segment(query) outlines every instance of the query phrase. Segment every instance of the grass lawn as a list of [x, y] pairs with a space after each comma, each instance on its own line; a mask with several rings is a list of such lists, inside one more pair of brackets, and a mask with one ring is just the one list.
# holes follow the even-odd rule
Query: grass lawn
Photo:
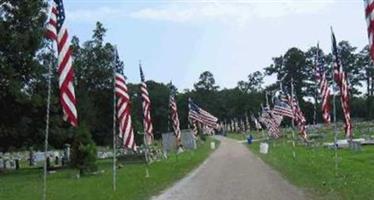
[[[102, 160], [98, 162], [100, 170], [104, 170], [104, 174], [81, 177], [80, 179], [75, 178], [77, 171], [72, 169], [61, 170], [54, 174], [48, 175], [48, 199], [57, 200], [75, 199], [84, 200], [102, 199], [103, 200], [127, 200], [136, 200], [147, 199], [163, 190], [195, 168], [205, 160], [212, 151], [210, 149], [210, 141], [213, 139], [208, 139], [205, 143], [201, 143], [196, 151], [187, 151], [177, 156], [171, 154], [168, 159], [154, 163], [149, 166], [150, 177], [145, 179], [145, 168], [144, 164], [134, 164], [126, 165], [122, 168], [117, 170], [117, 192], [112, 192], [112, 165], [110, 160]], [[42, 189], [42, 170], [36, 169], [25, 169], [21, 170], [0, 174], [0, 199], [19, 200], [41, 199]]]
[[335, 151], [322, 147], [306, 147], [299, 143], [295, 148], [296, 156], [295, 160], [292, 155], [293, 150], [292, 143], [286, 139], [280, 139], [269, 144], [269, 154], [265, 155], [259, 153], [259, 142], [247, 146], [267, 163], [277, 170], [292, 183], [302, 188], [315, 199], [374, 199], [374, 146], [364, 146], [362, 151], [354, 152], [351, 150], [338, 150], [338, 169], [335, 171]]

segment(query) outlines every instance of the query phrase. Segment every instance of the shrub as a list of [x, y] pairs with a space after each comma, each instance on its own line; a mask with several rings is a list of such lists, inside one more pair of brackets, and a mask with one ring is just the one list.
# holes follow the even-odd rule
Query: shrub
[[89, 129], [85, 123], [81, 123], [76, 132], [76, 134], [73, 141], [72, 146], [71, 165], [76, 168], [79, 169], [81, 175], [82, 175], [87, 172], [93, 172], [97, 170], [96, 160], [97, 158], [97, 151], [96, 146], [91, 137], [91, 135]]

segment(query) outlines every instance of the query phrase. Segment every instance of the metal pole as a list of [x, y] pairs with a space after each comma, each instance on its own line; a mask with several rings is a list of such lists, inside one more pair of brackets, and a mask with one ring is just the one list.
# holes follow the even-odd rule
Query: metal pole
[[315, 90], [315, 101], [313, 107], [314, 107], [313, 120], [313, 124], [316, 125], [317, 121], [317, 111], [318, 99], [317, 92], [318, 94], [317, 83], [316, 81]]
[[[115, 83], [115, 79], [113, 79], [113, 169], [113, 177], [112, 179], [113, 191], [116, 191], [116, 119], [117, 121], [116, 114], [116, 96], [115, 87], [116, 89]], [[115, 59], [117, 59], [117, 55], [116, 54], [114, 59], [113, 66], [113, 77], [115, 77], [115, 70], [116, 64]], [[117, 54], [117, 49], [115, 53]]]
[[[337, 147], [338, 149], [337, 142], [337, 136], [338, 132], [337, 127], [336, 110], [336, 87], [337, 85], [335, 81], [333, 83], [333, 110], [334, 126], [334, 141], [335, 157], [335, 169], [337, 173], [338, 165], [338, 158]], [[335, 76], [333, 72], [333, 80], [335, 80]]]
[[148, 178], [150, 177], [148, 167], [149, 162], [148, 153], [148, 146], [147, 142], [146, 133], [144, 133], [144, 138], [143, 136], [145, 147], [145, 173], [146, 173], [145, 177]]
[[[145, 118], [144, 113], [143, 111], [143, 118], [144, 138], [143, 136], [145, 151], [145, 173], [146, 173], [145, 177], [148, 178], [150, 177], [148, 168], [149, 160], [148, 153], [149, 149], [148, 147], [147, 132], [145, 124], [146, 123], [144, 119]], [[139, 66], [141, 69], [141, 60], [139, 60]], [[143, 100], [144, 102], [144, 99]], [[144, 110], [144, 107], [143, 108]]]
[[45, 159], [43, 169], [43, 200], [46, 200], [47, 198], [47, 170], [48, 146], [49, 127], [50, 115], [50, 109], [51, 89], [51, 71], [53, 62], [53, 58], [51, 54], [51, 58], [49, 59], [48, 68], [48, 87], [47, 102], [46, 121], [45, 133], [44, 150], [44, 155]]
[[[292, 136], [293, 152], [293, 156], [294, 160], [296, 158], [295, 145], [295, 126], [294, 119], [290, 120], [292, 121]], [[294, 89], [293, 78], [291, 78], [291, 101], [293, 105], [294, 97]]]
[[[333, 77], [333, 108], [334, 126], [334, 134], [335, 158], [335, 172], [337, 176], [338, 162], [338, 158], [337, 147], [338, 149], [337, 142], [337, 130], [336, 113], [336, 91], [335, 91], [337, 84], [335, 80], [334, 66], [332, 66], [333, 73], [332, 71]], [[333, 31], [332, 27], [330, 27], [331, 31], [332, 34], [333, 32]], [[332, 62], [334, 62], [333, 60]]]
[[[313, 124], [316, 125], [317, 115], [318, 96], [318, 87], [319, 85], [317, 80], [315, 80], [315, 88], [314, 93], [315, 91], [315, 97], [314, 95], [315, 101], [313, 107], [314, 108], [313, 119]], [[315, 71], [317, 74], [318, 66], [317, 66], [319, 63], [319, 41], [317, 44], [317, 49], [315, 61], [314, 66], [315, 64]]]
[[[114, 90], [113, 95], [113, 191], [116, 191], [116, 95]], [[115, 80], [114, 83], [115, 85]]]

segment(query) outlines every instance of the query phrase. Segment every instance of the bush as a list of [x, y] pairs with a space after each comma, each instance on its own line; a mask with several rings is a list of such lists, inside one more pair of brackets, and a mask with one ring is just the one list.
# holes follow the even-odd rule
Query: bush
[[71, 165], [76, 168], [79, 169], [81, 175], [82, 175], [87, 172], [92, 172], [97, 171], [96, 158], [97, 160], [97, 151], [96, 146], [91, 137], [90, 131], [89, 130], [85, 123], [81, 123], [76, 132], [72, 146]]

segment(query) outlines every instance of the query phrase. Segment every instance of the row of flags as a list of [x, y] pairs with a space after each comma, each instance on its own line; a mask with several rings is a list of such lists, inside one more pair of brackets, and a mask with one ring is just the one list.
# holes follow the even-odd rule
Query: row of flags
[[[72, 51], [68, 34], [67, 28], [65, 24], [65, 12], [62, 0], [53, 0], [51, 4], [51, 11], [50, 18], [46, 26], [46, 37], [56, 42], [58, 57], [58, 64], [57, 69], [59, 77], [60, 101], [62, 107], [64, 120], [74, 127], [78, 126], [78, 117], [76, 105], [76, 101], [73, 82], [74, 78], [74, 73], [72, 65]], [[116, 116], [120, 139], [123, 147], [136, 150], [134, 131], [132, 124], [130, 98], [126, 83], [126, 79], [123, 72], [123, 63], [120, 61], [117, 49], [115, 49], [113, 64], [114, 70], [114, 91], [116, 99]], [[146, 144], [151, 144], [153, 139], [153, 128], [151, 114], [151, 100], [150, 100], [147, 86], [141, 64], [139, 64], [140, 76], [141, 77], [140, 90], [142, 100], [143, 120], [145, 139]], [[197, 123], [207, 126], [211, 128], [216, 128], [218, 119], [206, 111], [200, 108], [189, 99], [189, 119], [194, 122], [194, 131], [197, 135]], [[170, 94], [169, 105], [173, 131], [177, 139], [177, 144], [180, 145], [181, 133], [177, 107], [175, 99], [176, 91], [172, 90]]]
[[344, 71], [340, 57], [340, 53], [338, 48], [337, 45], [335, 36], [333, 32], [332, 33], [332, 47], [333, 57], [334, 79], [340, 89], [341, 103], [344, 119], [345, 128], [344, 126], [345, 132], [345, 134], [347, 138], [352, 138], [352, 126], [350, 114], [349, 97], [349, 91], [348, 84], [346, 76], [347, 75]]
[[[340, 55], [340, 51], [337, 44], [335, 34], [331, 29], [332, 50], [333, 62], [333, 78], [339, 88], [340, 94], [341, 103], [343, 114], [345, 135], [348, 139], [353, 137], [351, 117], [350, 116], [349, 93], [349, 89], [347, 77], [347, 73], [344, 71]], [[326, 70], [324, 66], [324, 62], [323, 58], [320, 54], [319, 48], [319, 44], [317, 44], [317, 51], [315, 61], [315, 74], [316, 80], [319, 85], [321, 98], [322, 99], [321, 103], [322, 117], [324, 121], [327, 126], [331, 121], [331, 105], [330, 107], [331, 94], [329, 85], [329, 81], [327, 79]]]
[[[74, 73], [72, 65], [72, 52], [68, 35], [68, 31], [65, 22], [65, 12], [62, 0], [53, 0], [51, 4], [51, 11], [50, 18], [46, 26], [46, 37], [56, 42], [58, 56], [57, 69], [59, 82], [60, 96], [60, 103], [62, 107], [63, 115], [63, 119], [75, 128], [78, 124], [78, 118], [75, 94], [73, 82], [74, 78]], [[278, 131], [274, 126], [279, 125], [283, 117], [288, 117], [293, 119], [299, 128], [301, 135], [306, 138], [305, 124], [306, 122], [296, 99], [292, 99], [283, 94], [276, 101], [272, 110], [268, 107], [263, 108], [258, 120], [253, 115], [251, 118], [257, 129], [261, 128], [259, 121], [263, 123], [274, 136], [279, 135]], [[135, 147], [133, 126], [131, 124], [130, 98], [128, 94], [125, 77], [124, 78], [122, 65], [116, 51], [115, 62], [115, 93], [117, 98], [117, 116], [119, 123], [120, 136], [125, 147], [131, 148]], [[345, 131], [346, 137], [352, 137], [352, 126], [350, 114], [348, 81], [342, 65], [334, 33], [332, 31], [332, 46], [334, 74], [334, 79], [340, 89], [342, 109], [344, 114]], [[319, 54], [319, 46], [316, 57], [316, 80], [318, 81], [322, 100], [322, 115], [324, 120], [327, 124], [331, 122], [330, 111], [330, 91], [322, 58]], [[143, 120], [144, 130], [146, 137], [146, 143], [151, 144], [153, 137], [153, 129], [150, 111], [151, 104], [141, 65], [140, 66], [141, 82], [140, 86], [141, 90], [143, 114]], [[198, 106], [189, 98], [189, 111], [188, 118], [193, 127], [198, 127], [197, 122], [213, 129], [218, 127], [218, 119]], [[365, 11], [368, 27], [369, 44], [371, 57], [374, 59], [374, 47], [373, 43], [374, 23], [374, 5], [373, 0], [365, 0]], [[171, 93], [169, 102], [175, 135], [180, 138], [179, 122], [175, 100], [175, 93]], [[231, 129], [235, 129], [240, 126], [236, 120], [230, 126]], [[248, 116], [245, 121], [248, 125]]]
[[[245, 132], [249, 130], [250, 130], [250, 122], [248, 116], [246, 115], [244, 119], [234, 118], [235, 119], [221, 121], [220, 126], [219, 128], [229, 132]], [[261, 129], [261, 128], [262, 127], [258, 128]]]
[[200, 129], [201, 130], [205, 130], [202, 132], [213, 132], [214, 129], [219, 129], [220, 125], [219, 123], [218, 125], [218, 118], [208, 112], [200, 107], [190, 98], [188, 100], [188, 106], [189, 110], [188, 115], [188, 120], [191, 126], [194, 133], [195, 138], [197, 138], [199, 127]]

